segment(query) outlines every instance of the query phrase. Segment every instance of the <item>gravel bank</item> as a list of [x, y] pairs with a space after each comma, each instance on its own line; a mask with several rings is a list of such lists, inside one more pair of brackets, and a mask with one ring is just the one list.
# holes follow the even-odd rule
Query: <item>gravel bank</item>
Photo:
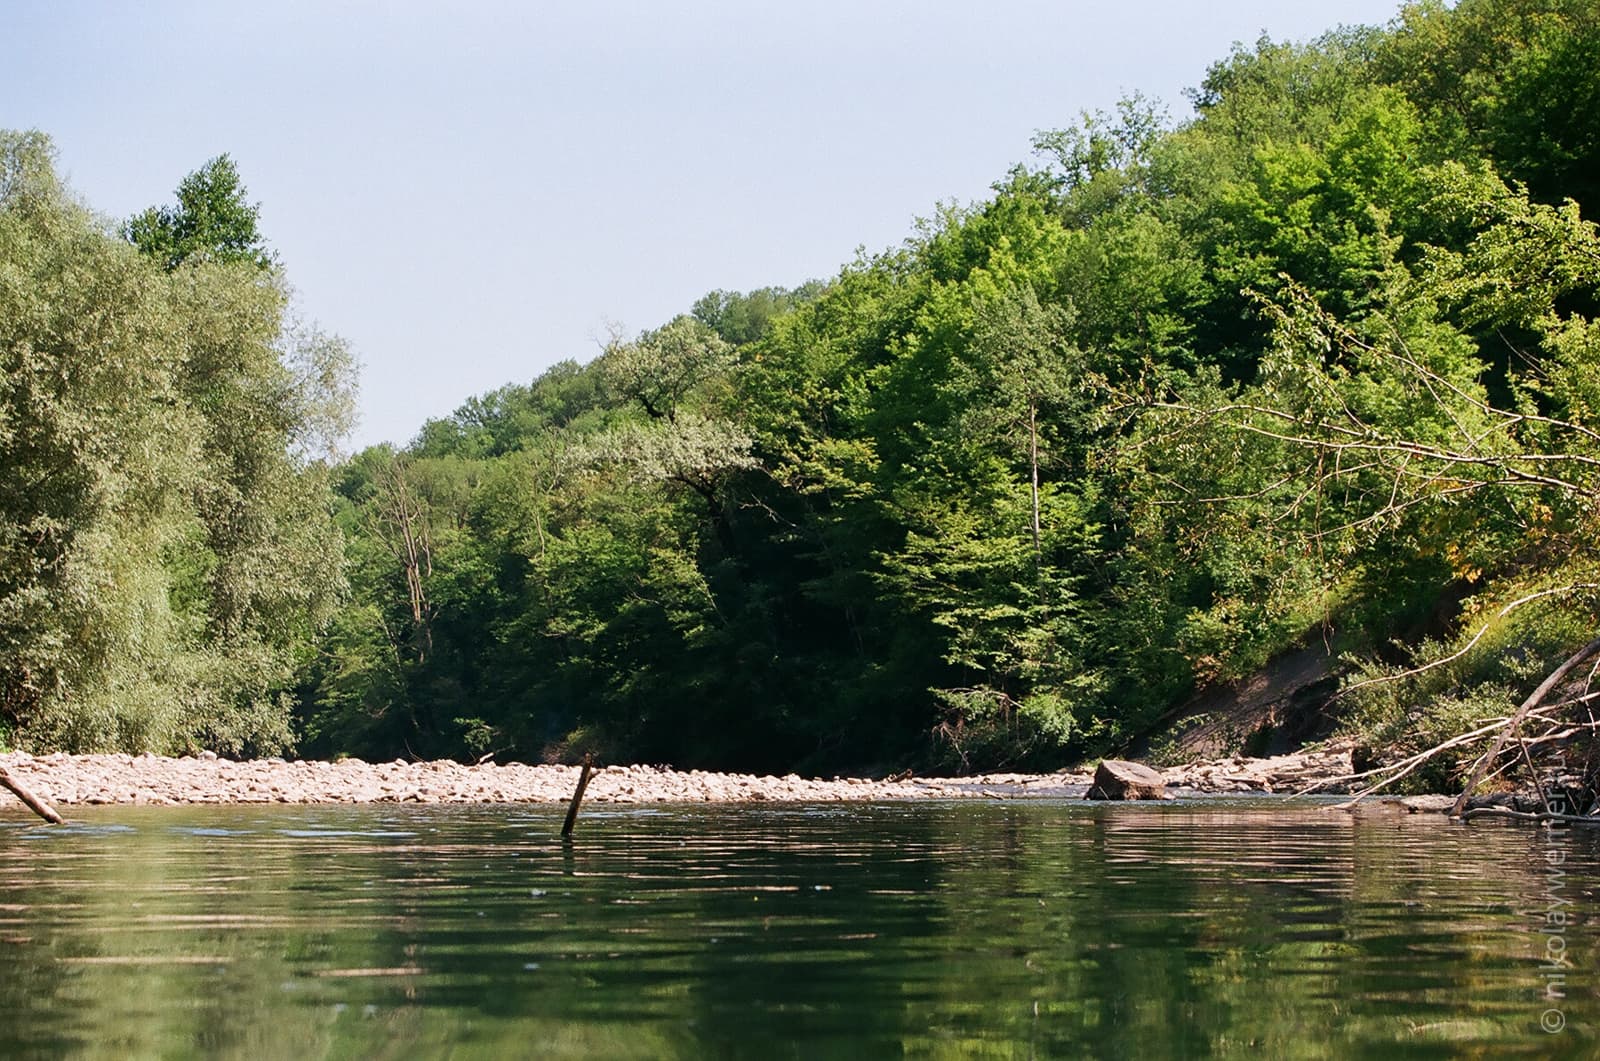
[[[447, 803], [562, 802], [570, 799], [580, 768], [568, 766], [508, 764], [465, 765], [449, 761], [368, 763], [357, 759], [321, 762], [268, 759], [236, 762], [207, 753], [191, 758], [120, 755], [31, 755], [17, 752], [0, 754], [0, 766], [46, 801], [60, 805], [129, 804], [154, 805], [222, 803]], [[594, 772], [584, 800], [605, 804], [781, 801], [808, 802], [968, 798], [1082, 797], [1090, 782], [1089, 774], [993, 774], [956, 778], [909, 778], [901, 780], [842, 778], [827, 780], [674, 770], [639, 765], [605, 767]], [[1165, 770], [1166, 780], [1181, 790], [1205, 792], [1284, 792], [1349, 770], [1348, 753], [1320, 752], [1258, 760], [1232, 759]], [[0, 811], [25, 810], [11, 794], [0, 789]]]

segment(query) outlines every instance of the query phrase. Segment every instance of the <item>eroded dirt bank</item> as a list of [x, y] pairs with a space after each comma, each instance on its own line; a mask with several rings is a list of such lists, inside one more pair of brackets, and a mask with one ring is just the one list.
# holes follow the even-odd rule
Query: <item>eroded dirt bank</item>
[[[460, 802], [558, 802], [570, 799], [578, 774], [578, 767], [511, 764], [465, 765], [449, 761], [368, 763], [355, 759], [321, 762], [268, 759], [237, 762], [207, 754], [190, 758], [118, 755], [48, 755], [0, 754], [0, 766], [46, 801], [63, 805], [116, 804]], [[840, 778], [828, 780], [671, 770], [647, 766], [610, 766], [595, 772], [584, 800], [600, 803], [789, 801], [849, 801], [948, 798], [1082, 797], [1091, 780], [1088, 773], [1010, 774], [891, 780]], [[1349, 772], [1348, 751], [1307, 751], [1264, 759], [1234, 758], [1187, 764], [1162, 771], [1177, 792], [1287, 792]], [[0, 809], [23, 809], [11, 794], [0, 789]]]

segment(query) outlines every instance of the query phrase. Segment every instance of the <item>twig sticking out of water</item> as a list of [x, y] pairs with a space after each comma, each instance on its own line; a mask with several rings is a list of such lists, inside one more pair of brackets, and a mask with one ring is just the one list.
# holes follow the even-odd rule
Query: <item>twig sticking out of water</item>
[[569, 806], [568, 812], [561, 833], [563, 839], [570, 838], [575, 825], [582, 799], [593, 769], [592, 755], [586, 755], [583, 762], [578, 782]]

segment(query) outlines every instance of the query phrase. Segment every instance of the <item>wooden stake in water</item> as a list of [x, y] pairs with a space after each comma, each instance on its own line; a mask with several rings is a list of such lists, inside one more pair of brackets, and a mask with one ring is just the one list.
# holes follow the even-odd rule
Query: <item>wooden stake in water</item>
[[560, 835], [564, 838], [569, 838], [574, 828], [583, 796], [591, 775], [593, 766], [591, 755], [586, 755], [575, 791], [571, 800], [565, 822]]
[[19, 781], [12, 777], [4, 767], [0, 767], [0, 785], [11, 791], [29, 808], [47, 821], [54, 824], [64, 824], [64, 819], [54, 808], [38, 797]]

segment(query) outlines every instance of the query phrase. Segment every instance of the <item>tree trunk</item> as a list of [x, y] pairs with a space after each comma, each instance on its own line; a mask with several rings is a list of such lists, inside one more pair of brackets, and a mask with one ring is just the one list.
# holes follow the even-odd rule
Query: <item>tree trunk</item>
[[425, 662], [432, 650], [431, 620], [433, 611], [427, 596], [426, 581], [432, 575], [430, 530], [425, 506], [413, 496], [404, 465], [398, 460], [393, 460], [375, 478], [379, 493], [376, 513], [368, 519], [373, 536], [387, 545], [398, 563], [406, 584], [412, 623], [412, 648], [419, 663]]
[[1032, 538], [1035, 556], [1036, 576], [1042, 563], [1040, 504], [1039, 489], [1039, 456], [1037, 432], [1037, 420], [1038, 406], [1036, 402], [1031, 402], [1029, 408], [1031, 487]]

